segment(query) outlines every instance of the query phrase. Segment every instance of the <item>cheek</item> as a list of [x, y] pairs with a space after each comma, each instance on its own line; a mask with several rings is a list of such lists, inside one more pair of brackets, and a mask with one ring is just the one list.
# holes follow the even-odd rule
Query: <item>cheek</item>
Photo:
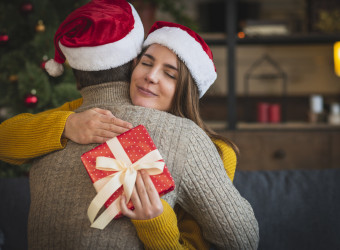
[[165, 88], [165, 94], [169, 100], [170, 98], [171, 102], [175, 94], [176, 88], [176, 83], [171, 83], [173, 84], [168, 84]]

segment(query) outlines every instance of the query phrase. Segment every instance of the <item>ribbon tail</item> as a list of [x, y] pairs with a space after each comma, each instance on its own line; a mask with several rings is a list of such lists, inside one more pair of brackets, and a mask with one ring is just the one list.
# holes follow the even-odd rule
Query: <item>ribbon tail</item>
[[136, 182], [137, 172], [137, 171], [132, 168], [129, 168], [126, 172], [124, 177], [124, 181], [123, 185], [124, 189], [124, 193], [126, 198], [126, 203], [128, 203], [131, 197], [132, 192]]
[[118, 198], [98, 217], [91, 225], [92, 228], [103, 229], [107, 226], [120, 211], [120, 198]]
[[95, 197], [91, 202], [88, 208], [88, 212], [87, 213], [90, 221], [92, 224], [99, 211], [110, 197], [122, 184], [120, 180], [121, 173], [119, 173], [113, 177], [110, 181], [106, 183], [104, 187], [99, 191]]

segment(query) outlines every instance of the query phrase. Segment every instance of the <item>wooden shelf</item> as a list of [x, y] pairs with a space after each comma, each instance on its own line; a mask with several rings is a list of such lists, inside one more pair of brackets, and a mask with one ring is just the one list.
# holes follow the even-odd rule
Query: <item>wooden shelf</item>
[[[237, 45], [297, 45], [302, 44], [300, 45], [313, 44], [330, 44], [340, 40], [340, 34], [333, 35], [315, 34], [307, 34], [305, 35], [300, 35], [278, 36], [273, 36], [251, 37], [247, 37], [242, 39], [238, 38], [236, 40]], [[214, 38], [214, 36], [209, 37], [209, 35], [203, 36], [206, 42], [210, 45], [226, 45], [227, 43], [226, 36], [219, 35], [218, 38]]]
[[[275, 123], [252, 123], [238, 122], [237, 127], [237, 131], [317, 131], [336, 131], [340, 132], [340, 125], [332, 125], [325, 123], [317, 123], [297, 122]], [[220, 132], [227, 130], [227, 123], [220, 121], [207, 121], [206, 124], [213, 129]]]
[[300, 122], [296, 122], [276, 123], [278, 124], [270, 123], [244, 123], [240, 122], [239, 124], [238, 122], [237, 128], [241, 130], [281, 130], [279, 131], [286, 130], [302, 130], [306, 131], [315, 130], [328, 130], [332, 131], [335, 130], [339, 130], [340, 132], [340, 125], [332, 125], [325, 123], [314, 123]]

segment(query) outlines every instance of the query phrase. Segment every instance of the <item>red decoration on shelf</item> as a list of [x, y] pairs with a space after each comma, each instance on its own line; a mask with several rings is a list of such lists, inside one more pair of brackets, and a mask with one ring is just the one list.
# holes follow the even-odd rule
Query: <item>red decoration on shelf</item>
[[279, 104], [271, 104], [268, 111], [269, 113], [268, 118], [269, 116], [269, 122], [274, 123], [280, 123], [281, 121], [281, 105]]
[[20, 10], [21, 10], [22, 13], [27, 14], [31, 13], [33, 10], [33, 4], [30, 2], [24, 2], [21, 6]]
[[32, 108], [36, 107], [36, 106], [38, 102], [38, 97], [35, 95], [31, 94], [27, 94], [26, 96], [25, 94], [24, 102], [26, 107], [28, 108]]
[[257, 122], [261, 123], [265, 123], [269, 122], [268, 111], [269, 107], [269, 103], [261, 102], [257, 104]]

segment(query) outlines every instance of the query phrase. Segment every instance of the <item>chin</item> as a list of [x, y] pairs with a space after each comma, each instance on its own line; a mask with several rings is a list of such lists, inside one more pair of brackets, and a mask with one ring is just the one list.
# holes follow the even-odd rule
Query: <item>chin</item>
[[149, 108], [155, 108], [155, 106], [152, 102], [151, 104], [150, 101], [137, 99], [138, 100], [132, 100], [133, 105], [138, 106]]

